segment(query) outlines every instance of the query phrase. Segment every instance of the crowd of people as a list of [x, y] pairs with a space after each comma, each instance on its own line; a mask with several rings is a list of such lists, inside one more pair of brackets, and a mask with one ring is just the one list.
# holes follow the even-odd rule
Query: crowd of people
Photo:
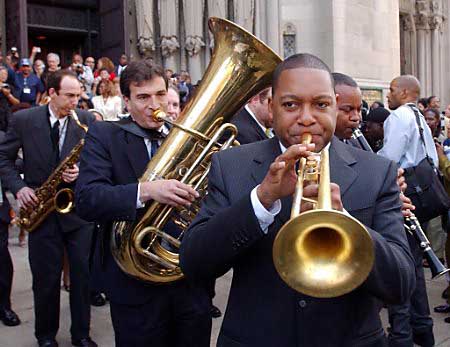
[[[200, 196], [192, 186], [175, 179], [140, 180], [148, 164], [173, 128], [151, 115], [161, 108], [173, 122], [196, 91], [187, 71], [164, 70], [150, 60], [130, 61], [124, 53], [115, 66], [109, 58], [83, 57], [75, 52], [69, 66], [61, 68], [58, 54], [49, 52], [44, 62], [35, 46], [30, 57], [24, 58], [13, 48], [0, 61], [0, 177], [4, 200], [0, 208], [0, 264], [7, 264], [0, 276], [0, 319], [5, 325], [16, 326], [21, 322], [10, 301], [13, 266], [8, 250], [8, 229], [13, 214], [5, 193], [10, 190], [23, 211], [39, 210], [42, 206], [35, 192], [56, 169], [60, 169], [63, 186], [73, 189], [76, 209], [66, 214], [51, 212], [28, 237], [29, 258], [33, 281], [35, 336], [40, 347], [55, 347], [59, 323], [59, 305], [62, 271], [64, 275], [64, 286], [70, 294], [72, 346], [97, 346], [90, 336], [90, 305], [104, 305], [107, 297], [117, 346], [210, 346], [211, 317], [222, 315], [212, 303], [215, 279], [233, 268], [233, 278], [227, 308], [217, 346], [379, 346], [402, 347], [434, 345], [433, 322], [430, 315], [423, 268], [429, 266], [417, 238], [405, 232], [404, 218], [416, 213], [440, 262], [450, 265], [450, 219], [446, 212], [426, 219], [421, 213], [422, 205], [415, 205], [412, 177], [421, 181], [419, 168], [424, 160], [441, 179], [450, 195], [450, 104], [443, 112], [437, 96], [420, 99], [420, 83], [413, 75], [398, 76], [391, 81], [387, 108], [380, 100], [367, 105], [356, 81], [348, 75], [331, 71], [322, 60], [311, 54], [296, 54], [280, 63], [273, 74], [272, 85], [251, 98], [230, 121], [237, 127], [240, 146], [214, 154], [208, 178], [208, 195], [203, 201], [199, 212], [182, 239], [180, 251], [180, 267], [186, 277], [173, 283], [153, 285], [130, 276], [111, 251], [110, 231], [117, 221], [137, 221], [144, 215], [146, 203], [155, 202], [188, 209]], [[364, 225], [373, 242], [375, 256], [372, 270], [363, 284], [345, 295], [324, 299], [301, 294], [285, 284], [275, 270], [272, 258], [272, 245], [280, 227], [288, 221], [296, 182], [296, 162], [322, 150], [330, 153], [332, 207], [355, 218]], [[388, 308], [390, 327], [386, 336], [378, 314], [383, 305]], [[313, 184], [305, 187], [304, 197], [317, 198], [318, 186]], [[435, 312], [450, 313], [448, 302], [434, 308]], [[61, 162], [72, 155], [77, 163], [60, 168]], [[355, 134], [359, 129], [369, 145], [364, 146]], [[312, 203], [301, 202], [301, 213], [311, 209]], [[312, 134], [312, 143], [302, 143], [305, 133]], [[449, 300], [450, 277], [447, 273], [449, 285], [441, 295]], [[80, 143], [85, 143], [79, 154], [71, 152]], [[328, 334], [319, 333], [325, 326]], [[76, 109], [77, 119], [70, 115]]]

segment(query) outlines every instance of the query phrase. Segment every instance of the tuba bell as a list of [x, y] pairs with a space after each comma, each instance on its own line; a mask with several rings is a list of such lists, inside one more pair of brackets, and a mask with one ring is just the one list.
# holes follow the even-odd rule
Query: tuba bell
[[[320, 174], [318, 160], [314, 157], [300, 159], [297, 184], [292, 207], [290, 220], [281, 228], [276, 237], [273, 246], [273, 259], [275, 267], [282, 280], [295, 290], [309, 296], [320, 298], [329, 298], [343, 295], [353, 290], [363, 283], [372, 269], [374, 260], [374, 251], [372, 238], [364, 225], [356, 219], [345, 213], [332, 209], [330, 183], [329, 153], [327, 147], [321, 151], [320, 162]], [[306, 182], [319, 183], [318, 201], [312, 200], [303, 197], [303, 187]], [[315, 205], [315, 209], [300, 213], [300, 209], [302, 200], [311, 202]], [[305, 134], [302, 140], [302, 144], [310, 144], [312, 138], [311, 134]]]
[[[277, 65], [281, 62], [281, 58], [262, 42], [242, 28], [227, 20], [216, 18], [209, 18], [209, 26], [214, 36], [214, 50], [208, 67], [194, 96], [188, 103], [154, 157], [149, 162], [139, 182], [145, 182], [161, 179], [176, 179], [191, 186], [204, 196], [206, 189], [206, 178], [209, 170], [211, 155], [215, 152], [226, 148], [234, 143], [237, 132], [235, 125], [225, 124], [245, 103], [249, 98], [270, 85], [272, 73]], [[113, 223], [110, 246], [113, 257], [121, 269], [130, 276], [147, 282], [164, 283], [175, 281], [183, 277], [179, 264], [178, 248], [183, 234], [199, 210], [198, 200], [189, 207], [176, 208], [153, 201], [148, 201], [145, 213], [137, 222], [119, 221]], [[173, 236], [164, 230], [169, 222], [173, 222], [181, 230], [181, 234]], [[156, 119], [168, 121], [163, 112], [159, 111], [153, 114]], [[225, 133], [231, 136], [222, 143]]]

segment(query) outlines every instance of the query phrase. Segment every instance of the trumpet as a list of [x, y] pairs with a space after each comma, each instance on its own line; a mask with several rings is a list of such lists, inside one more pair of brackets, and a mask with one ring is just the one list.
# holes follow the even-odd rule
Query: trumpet
[[[276, 237], [273, 246], [273, 259], [275, 267], [282, 280], [295, 290], [310, 296], [320, 298], [328, 298], [340, 296], [352, 291], [363, 283], [371, 271], [374, 261], [374, 252], [373, 241], [365, 226], [356, 219], [345, 213], [332, 209], [330, 183], [329, 154], [328, 148], [323, 148], [320, 158], [320, 174], [318, 170], [318, 162], [316, 158], [301, 158], [298, 171], [298, 178], [292, 207], [290, 220], [281, 228]], [[319, 183], [318, 201], [313, 200], [303, 197], [303, 188], [305, 182]], [[300, 213], [301, 201], [313, 202], [315, 209]], [[302, 138], [302, 144], [310, 144], [312, 139], [311, 134], [305, 134]]]

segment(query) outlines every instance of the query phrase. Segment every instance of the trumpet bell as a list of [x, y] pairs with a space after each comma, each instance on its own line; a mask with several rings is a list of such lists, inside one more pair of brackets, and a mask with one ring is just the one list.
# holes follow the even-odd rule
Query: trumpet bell
[[275, 268], [283, 280], [292, 288], [297, 291], [310, 296], [320, 298], [327, 298], [341, 296], [355, 289], [364, 282], [371, 270], [374, 260], [374, 251], [372, 238], [364, 226], [357, 220], [341, 212], [333, 210], [323, 210], [317, 209], [305, 212], [289, 220], [280, 230], [275, 239], [273, 247], [273, 256]]

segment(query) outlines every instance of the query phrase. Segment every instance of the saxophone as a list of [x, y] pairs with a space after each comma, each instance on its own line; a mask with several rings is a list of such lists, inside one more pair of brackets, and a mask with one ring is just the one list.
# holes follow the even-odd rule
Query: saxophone
[[[81, 151], [84, 145], [84, 137], [78, 143], [71, 151], [68, 156], [64, 158], [44, 183], [40, 187], [35, 190], [35, 194], [38, 200], [37, 206], [33, 207], [20, 207], [19, 216], [14, 219], [13, 223], [29, 232], [33, 231], [37, 227], [41, 224], [46, 217], [54, 210], [62, 214], [66, 214], [72, 210], [74, 206], [74, 192], [69, 188], [65, 188], [58, 190], [59, 185], [63, 182], [62, 175], [65, 170], [71, 167], [78, 162]], [[74, 120], [78, 126], [87, 132], [88, 127], [80, 122], [76, 113], [72, 110], [70, 115]]]

